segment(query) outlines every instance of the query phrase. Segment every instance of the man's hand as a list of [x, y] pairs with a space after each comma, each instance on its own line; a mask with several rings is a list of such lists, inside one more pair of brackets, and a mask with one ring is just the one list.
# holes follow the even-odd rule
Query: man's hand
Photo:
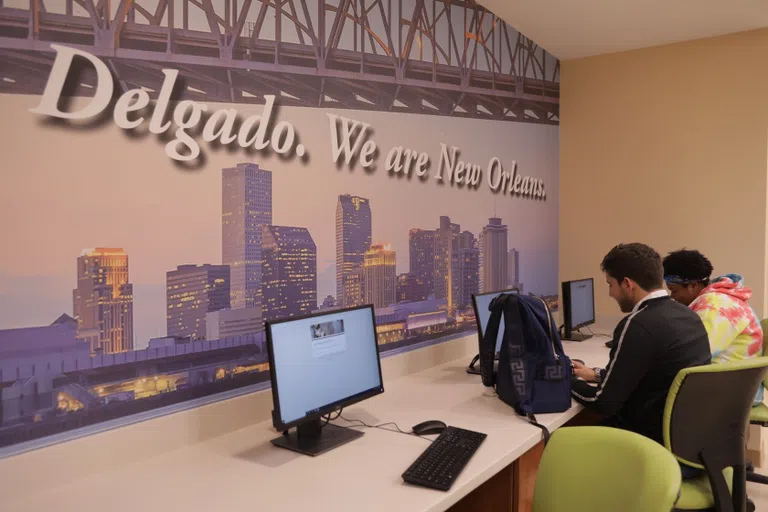
[[596, 372], [592, 368], [588, 368], [582, 363], [578, 361], [572, 361], [574, 369], [574, 376], [582, 379], [588, 382], [598, 382], [598, 378]]

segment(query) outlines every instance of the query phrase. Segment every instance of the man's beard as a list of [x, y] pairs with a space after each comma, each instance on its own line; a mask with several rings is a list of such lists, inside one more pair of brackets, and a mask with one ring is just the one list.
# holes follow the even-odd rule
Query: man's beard
[[622, 297], [616, 300], [621, 309], [622, 313], [627, 313], [631, 312], [634, 307], [631, 297]]

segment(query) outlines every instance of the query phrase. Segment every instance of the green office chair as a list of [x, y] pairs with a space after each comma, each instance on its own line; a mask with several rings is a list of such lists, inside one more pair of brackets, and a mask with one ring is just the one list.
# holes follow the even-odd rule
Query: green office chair
[[[764, 427], [768, 426], [768, 407], [763, 402], [752, 408], [750, 414], [750, 423]], [[753, 465], [748, 463], [747, 466], [747, 481], [763, 484], [768, 484], [768, 477], [755, 473]], [[768, 356], [768, 319], [763, 319], [761, 322], [763, 333], [763, 356]], [[768, 391], [768, 372], [761, 385]]]
[[680, 466], [670, 452], [656, 442], [632, 432], [607, 427], [593, 426], [578, 427], [563, 427], [554, 431], [544, 451], [539, 467], [534, 491], [533, 512], [574, 512], [576, 503], [582, 503], [583, 509], [592, 512], [639, 512], [643, 511], [666, 512], [671, 511], [680, 492], [681, 482]]
[[753, 359], [700, 366], [681, 370], [675, 378], [668, 395], [663, 422], [664, 444], [680, 462], [692, 467], [705, 470], [699, 477], [683, 480], [680, 497], [674, 510], [704, 510], [714, 508], [718, 511], [741, 512], [754, 509], [754, 505], [746, 498], [746, 431], [754, 397], [768, 367], [768, 356]]

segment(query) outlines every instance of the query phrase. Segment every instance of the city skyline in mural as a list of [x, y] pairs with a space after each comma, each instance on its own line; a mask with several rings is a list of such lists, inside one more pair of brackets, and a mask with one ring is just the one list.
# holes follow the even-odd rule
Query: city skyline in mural
[[[99, 190], [115, 190], [104, 204], [130, 204], [129, 212], [143, 216], [144, 222], [112, 222], [108, 215], [91, 215], [91, 210], [57, 209], [76, 229], [61, 234], [61, 243], [70, 249], [52, 252], [33, 251], [4, 268], [20, 268], [39, 257], [43, 266], [62, 267], [61, 286], [36, 296], [42, 306], [53, 294], [59, 309], [23, 311], [42, 319], [17, 330], [0, 324], [0, 342], [21, 349], [26, 339], [35, 338], [40, 351], [50, 346], [50, 356], [20, 366], [20, 380], [5, 390], [3, 416], [8, 434], [5, 438], [0, 424], [0, 445], [40, 436], [62, 424], [82, 426], [249, 385], [268, 385], [263, 320], [367, 303], [374, 304], [382, 355], [477, 332], [471, 305], [471, 294], [514, 286], [546, 297], [554, 308], [557, 303], [557, 250], [556, 227], [556, 169], [538, 163], [548, 185], [547, 201], [529, 201], [495, 195], [485, 190], [471, 191], [335, 168], [313, 173], [313, 160], [301, 167], [274, 157], [259, 165], [233, 154], [214, 155], [205, 170], [193, 173], [173, 168], [158, 151], [141, 153], [150, 163], [140, 165], [132, 154], [137, 143], [104, 129], [89, 134], [114, 149], [92, 154], [92, 165], [74, 168], [76, 196], [94, 198], [93, 211], [99, 211]], [[26, 238], [32, 225], [51, 233], [44, 205], [60, 199], [69, 177], [57, 171], [58, 165], [79, 157], [63, 152], [58, 160], [41, 155], [36, 173], [17, 176], [18, 190], [36, 190], [43, 195], [34, 201], [8, 197], [7, 205], [28, 219], [27, 226], [4, 225], [5, 239]], [[49, 147], [77, 147], [76, 137], [50, 129], [44, 136]], [[324, 124], [320, 116], [296, 109], [286, 114], [301, 120], [301, 127]], [[97, 179], [111, 165], [111, 179], [127, 179], [118, 188]], [[141, 292], [141, 275], [154, 275], [159, 285]], [[379, 139], [394, 140], [398, 135], [379, 122]], [[35, 378], [40, 364], [57, 368], [41, 381]], [[531, 147], [527, 159], [523, 150], [515, 152], [521, 162], [538, 165]], [[105, 273], [103, 284], [87, 273], [89, 259], [91, 271]], [[421, 137], [423, 143], [448, 135], [444, 131]], [[102, 322], [82, 323], [84, 310]], [[13, 364], [14, 351], [4, 352], [3, 365]], [[0, 298], [11, 302], [21, 296], [16, 292]], [[162, 160], [166, 170], [153, 173]], [[240, 277], [231, 268], [243, 268]]]
[[[439, 299], [441, 306], [452, 314], [470, 309], [472, 294], [509, 288], [524, 290], [520, 277], [520, 251], [509, 245], [510, 230], [501, 217], [491, 217], [478, 234], [463, 229], [448, 216], [439, 216], [437, 229], [414, 227], [408, 229], [408, 246], [404, 251], [387, 243], [377, 243], [372, 230], [373, 209], [369, 198], [346, 194], [339, 195], [336, 202], [335, 240], [336, 256], [334, 293], [318, 293], [317, 243], [306, 227], [274, 225], [272, 221], [272, 172], [252, 163], [240, 163], [222, 171], [222, 259], [216, 262], [183, 263], [166, 272], [165, 325], [161, 335], [144, 340], [134, 334], [146, 318], [135, 318], [133, 288], [130, 272], [130, 255], [121, 247], [100, 247], [85, 249], [77, 259], [77, 286], [73, 292], [73, 309], [62, 312], [78, 320], [78, 338], [88, 341], [92, 353], [116, 353], [149, 347], [153, 338], [173, 337], [194, 340], [217, 339], [221, 322], [228, 323], [221, 315], [233, 315], [246, 326], [233, 332], [247, 334], [258, 332], [263, 321], [276, 320], [371, 303], [379, 311], [393, 305]], [[397, 260], [407, 259], [407, 271], [398, 273]], [[93, 309], [101, 301], [104, 312], [96, 313]], [[250, 317], [233, 311], [252, 310]]]
[[[345, 192], [337, 196], [331, 195], [324, 202], [333, 214], [328, 223], [320, 227], [309, 228], [272, 221], [272, 172], [256, 164], [234, 160], [232, 167], [219, 169], [217, 173], [236, 172], [238, 167], [254, 169], [269, 177], [259, 193], [254, 189], [252, 201], [266, 202], [270, 211], [263, 219], [254, 218], [257, 236], [262, 237], [261, 227], [267, 225], [282, 228], [302, 228], [313, 249], [313, 298], [297, 311], [306, 314], [333, 306], [354, 305], [365, 299], [379, 308], [406, 301], [423, 300], [430, 296], [447, 299], [449, 291], [462, 297], [460, 302], [454, 301], [453, 308], [467, 308], [470, 294], [487, 288], [482, 281], [482, 235], [484, 230], [493, 233], [498, 223], [504, 234], [507, 257], [489, 284], [491, 290], [528, 284], [524, 289], [543, 295], [554, 295], [558, 293], [555, 280], [546, 275], [542, 287], [542, 276], [537, 272], [531, 273], [532, 263], [526, 264], [525, 242], [518, 235], [530, 235], [523, 229], [508, 222], [498, 211], [508, 210], [507, 198], [490, 196], [491, 206], [486, 208], [489, 216], [478, 225], [476, 212], [471, 216], [475, 218], [474, 230], [461, 221], [467, 214], [441, 215], [439, 211], [432, 217], [397, 230], [399, 235], [386, 237], [375, 236], [371, 220], [397, 207], [381, 197], [370, 198]], [[168, 289], [172, 274], [187, 272], [197, 275], [208, 266], [214, 267], [205, 273], [227, 270], [226, 286], [231, 287], [232, 271], [225, 262], [226, 244], [221, 242], [218, 258], [197, 258], [191, 256], [170, 265], [162, 273], [162, 281], [137, 284], [143, 291], [137, 299], [132, 289], [137, 285], [134, 271], [148, 263], [137, 260], [138, 251], [131, 251], [111, 230], [104, 237], [110, 244], [92, 243], [70, 258], [70, 263], [77, 263], [88, 251], [104, 250], [121, 252], [129, 263], [124, 273], [130, 277], [131, 290], [122, 294], [131, 296], [133, 326], [128, 345], [137, 349], [146, 348], [152, 338], [168, 336], [188, 336], [189, 332], [168, 330], [169, 303], [176, 299]], [[78, 266], [65, 264], [74, 270], [56, 277], [60, 291], [65, 285], [67, 292], [54, 294], [56, 288], [50, 287], [47, 293], [41, 293], [34, 285], [30, 287], [43, 308], [26, 308], [21, 315], [12, 302], [20, 297], [19, 286], [12, 284], [13, 279], [25, 279], [5, 273], [0, 277], [0, 282], [9, 293], [1, 294], [0, 330], [45, 326], [63, 313], [77, 318], [77, 300], [72, 299], [73, 288], [77, 288], [79, 279]], [[369, 215], [366, 238], [351, 255], [359, 260], [351, 271], [339, 271], [346, 263], [339, 257], [339, 213], [343, 198], [347, 200], [362, 200]], [[366, 253], [371, 246], [387, 251], [395, 264], [390, 266], [395, 283], [386, 298], [373, 300], [373, 288], [367, 293], [360, 290], [360, 271]], [[465, 282], [461, 285], [453, 284], [449, 289], [446, 285], [450, 268], [425, 261], [436, 256], [434, 250], [425, 251], [424, 244], [440, 243], [439, 233], [447, 229], [455, 233], [451, 237], [471, 261], [464, 265]], [[353, 275], [355, 299], [344, 301], [340, 277]], [[209, 311], [242, 307], [245, 303], [233, 297], [231, 301], [212, 303]], [[217, 239], [223, 240], [226, 223], [221, 220], [224, 214], [220, 210]], [[101, 237], [96, 233], [88, 233], [86, 239], [97, 243]], [[514, 275], [503, 276], [510, 264], [515, 266]], [[224, 208], [222, 194], [216, 194], [219, 209]], [[433, 274], [439, 274], [442, 284], [436, 284]], [[204, 322], [198, 325], [199, 332], [204, 332]], [[222, 176], [220, 186], [225, 189], [225, 181]], [[355, 243], [348, 239], [344, 246]], [[59, 265], [65, 258], [57, 258]], [[254, 289], [261, 293], [257, 283]], [[205, 335], [192, 338], [204, 339]]]
[[[4, 186], [0, 191], [0, 240], [12, 250], [0, 252], [0, 448], [71, 431], [242, 389], [264, 389], [270, 384], [263, 321], [373, 303], [381, 354], [395, 354], [476, 333], [471, 294], [515, 286], [557, 305], [557, 265], [559, 65], [552, 56], [474, 2], [373, 2], [365, 18], [355, 16], [362, 3], [327, 1], [324, 9], [302, 9], [291, 15], [291, 5], [257, 0], [239, 10], [215, 1], [206, 10], [190, 0], [136, 0], [126, 11], [84, 10], [70, 0], [59, 6], [50, 1], [28, 34], [29, 4], [9, 3], [0, 15], [0, 36], [15, 43], [1, 54], [0, 107], [7, 122], [0, 122]], [[208, 106], [207, 115], [235, 110], [243, 121], [261, 114], [274, 97], [272, 126], [295, 126], [294, 155], [248, 149], [207, 139], [202, 124], [189, 132], [202, 151], [193, 166], [168, 158], [168, 146], [179, 133], [175, 127], [164, 133], [149, 130], [149, 114], [132, 129], [119, 128], [111, 109], [96, 123], [72, 123], [36, 113], [56, 55], [50, 44], [77, 45], [100, 59], [119, 95], [129, 94], [153, 108], [166, 101], [169, 124], [185, 124], [174, 112], [181, 99]], [[66, 108], [80, 110], [104, 87], [91, 62], [73, 71]], [[339, 156], [333, 120], [344, 117], [367, 126], [369, 142], [362, 141], [356, 157]], [[178, 71], [174, 98], [165, 101], [167, 70]], [[391, 172], [390, 155], [399, 155], [412, 174]], [[450, 148], [454, 179], [438, 179]], [[480, 178], [479, 187], [458, 183], [460, 173]]]

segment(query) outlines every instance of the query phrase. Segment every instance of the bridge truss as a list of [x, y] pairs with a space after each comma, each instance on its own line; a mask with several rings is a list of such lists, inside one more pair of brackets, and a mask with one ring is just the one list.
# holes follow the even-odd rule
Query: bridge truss
[[[265, 95], [277, 95], [281, 105], [401, 112], [549, 124], [559, 124], [559, 63], [555, 58], [499, 18], [470, 0], [0, 0], [0, 93], [42, 94], [55, 56], [51, 43], [75, 46], [99, 57], [108, 64], [121, 90], [142, 87], [157, 95], [161, 87], [164, 68], [177, 69], [184, 85], [180, 98], [200, 101], [263, 104]], [[95, 74], [86, 65], [71, 93], [80, 96], [91, 96], [97, 84]]]

